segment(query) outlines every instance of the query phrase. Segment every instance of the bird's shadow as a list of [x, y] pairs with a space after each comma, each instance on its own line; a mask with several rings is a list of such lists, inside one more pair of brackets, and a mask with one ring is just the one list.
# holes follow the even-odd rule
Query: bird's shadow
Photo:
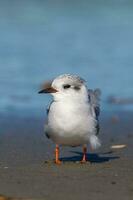
[[[88, 161], [92, 163], [102, 163], [110, 161], [110, 160], [119, 159], [119, 156], [111, 156], [109, 155], [113, 153], [111, 150], [110, 152], [106, 152], [98, 154], [99, 153], [94, 153], [88, 154], [88, 153], [86, 154], [87, 158], [87, 162]], [[63, 157], [62, 156], [61, 161], [66, 162], [74, 162], [81, 161], [83, 154], [82, 152], [76, 151], [70, 151], [73, 153], [77, 154], [77, 155], [69, 157]]]

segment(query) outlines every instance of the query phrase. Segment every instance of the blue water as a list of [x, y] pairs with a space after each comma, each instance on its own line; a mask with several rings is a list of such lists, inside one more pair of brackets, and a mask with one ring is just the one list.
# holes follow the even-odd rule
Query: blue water
[[[69, 1], [28, 1], [0, 1], [0, 94], [0, 113], [7, 113], [12, 112], [19, 113], [24, 112], [27, 114], [41, 112], [47, 104], [50, 98], [46, 96], [40, 96], [37, 94], [40, 84], [44, 81], [52, 78], [64, 73], [70, 73], [80, 75], [87, 81], [88, 87], [92, 88], [99, 87], [102, 91], [102, 109], [106, 111], [112, 109], [110, 105], [106, 103], [107, 96], [114, 95], [124, 98], [133, 96], [133, 1], [116, 0], [111, 0], [101, 1], [97, 0]], [[132, 109], [132, 106], [121, 106], [121, 109]]]

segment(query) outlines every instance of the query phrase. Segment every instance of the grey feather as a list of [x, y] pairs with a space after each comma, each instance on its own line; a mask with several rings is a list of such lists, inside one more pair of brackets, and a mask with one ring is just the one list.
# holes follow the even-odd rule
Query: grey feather
[[48, 132], [45, 131], [45, 134], [48, 139], [50, 139], [50, 137], [48, 133]]
[[[48, 121], [46, 121], [45, 124], [45, 131], [44, 131], [47, 138], [49, 139], [50, 137], [49, 132], [48, 134], [47, 127]], [[50, 109], [51, 106], [53, 102], [52, 100], [51, 103], [47, 106], [46, 110], [47, 116], [48, 116]]]
[[89, 101], [91, 105], [91, 107], [94, 113], [95, 113], [95, 117], [97, 122], [96, 124], [97, 134], [98, 134], [100, 129], [99, 122], [98, 118], [100, 114], [100, 99], [101, 93], [100, 89], [97, 89], [93, 90], [89, 89], [88, 91], [88, 95]]
[[47, 116], [49, 114], [50, 108], [53, 102], [52, 100], [51, 103], [47, 106], [46, 110]]

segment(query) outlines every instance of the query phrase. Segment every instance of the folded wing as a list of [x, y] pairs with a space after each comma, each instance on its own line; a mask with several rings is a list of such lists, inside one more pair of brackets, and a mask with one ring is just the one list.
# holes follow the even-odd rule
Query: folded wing
[[98, 118], [100, 114], [100, 99], [101, 93], [100, 89], [97, 89], [93, 90], [89, 89], [88, 92], [88, 96], [92, 111], [93, 114], [97, 122], [96, 124], [97, 134], [99, 133], [100, 128]]

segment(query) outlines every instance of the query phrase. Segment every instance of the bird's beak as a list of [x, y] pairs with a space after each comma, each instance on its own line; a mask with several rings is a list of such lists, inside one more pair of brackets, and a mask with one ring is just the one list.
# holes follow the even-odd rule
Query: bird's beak
[[52, 84], [52, 82], [46, 82], [42, 87], [42, 89], [38, 92], [39, 94], [44, 93], [55, 93], [59, 91], [57, 90], [51, 86]]
[[38, 92], [39, 94], [44, 93], [54, 93], [58, 92], [55, 88], [51, 87], [49, 88], [43, 89]]

